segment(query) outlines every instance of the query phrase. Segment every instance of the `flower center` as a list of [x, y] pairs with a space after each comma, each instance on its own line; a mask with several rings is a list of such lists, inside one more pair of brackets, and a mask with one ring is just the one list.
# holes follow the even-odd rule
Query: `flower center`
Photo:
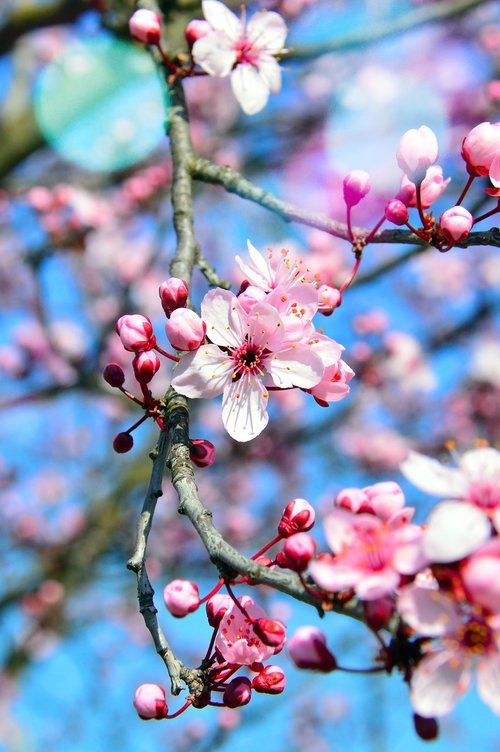
[[263, 348], [247, 343], [234, 350], [232, 356], [235, 363], [235, 368], [233, 374], [233, 380], [245, 374], [257, 375], [264, 376], [263, 367]]
[[474, 505], [484, 510], [493, 510], [500, 506], [500, 488], [498, 484], [489, 480], [487, 481], [476, 481], [472, 483], [469, 488], [469, 499]]
[[247, 63], [256, 66], [259, 58], [259, 53], [248, 39], [243, 38], [236, 42], [235, 50], [237, 55], [236, 60], [236, 64]]
[[493, 637], [491, 629], [485, 622], [475, 619], [471, 619], [461, 625], [455, 636], [463, 650], [474, 655], [483, 655], [493, 644]]

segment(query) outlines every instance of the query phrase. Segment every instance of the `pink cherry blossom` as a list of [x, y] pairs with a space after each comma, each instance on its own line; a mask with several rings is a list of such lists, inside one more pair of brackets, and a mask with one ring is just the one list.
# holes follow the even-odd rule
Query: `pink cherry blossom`
[[284, 291], [289, 291], [307, 281], [301, 263], [293, 259], [290, 253], [286, 249], [277, 254], [270, 249], [266, 257], [257, 250], [249, 240], [247, 244], [250, 261], [245, 262], [238, 256], [234, 257], [243, 274], [250, 284], [263, 290], [268, 293], [279, 287]]
[[261, 618], [266, 618], [264, 611], [248, 596], [243, 596], [238, 599], [248, 615], [246, 617], [234, 602], [232, 607], [226, 611], [220, 622], [219, 628], [216, 640], [216, 647], [224, 659], [229, 663], [249, 666], [256, 662], [263, 662], [274, 654], [275, 647], [264, 644], [254, 631], [252, 621]]
[[399, 166], [412, 182], [417, 183], [422, 181], [425, 177], [428, 168], [435, 163], [438, 157], [438, 146], [436, 136], [428, 126], [423, 125], [419, 128], [406, 131], [401, 138], [397, 152], [397, 160]]
[[493, 124], [488, 122], [483, 122], [473, 128], [465, 137], [462, 143], [462, 157], [466, 161], [468, 170], [471, 175], [478, 176], [484, 176], [488, 175], [493, 159], [497, 156], [500, 151], [500, 123]]
[[346, 509], [356, 514], [361, 513], [367, 513], [375, 515], [394, 528], [411, 521], [415, 510], [411, 507], [405, 507], [405, 498], [402, 490], [398, 484], [392, 481], [385, 481], [361, 489], [353, 488], [344, 489], [338, 493], [335, 502], [338, 507]]
[[310, 388], [320, 381], [324, 368], [321, 358], [305, 344], [286, 341], [285, 322], [274, 308], [266, 303], [257, 304], [247, 314], [233, 293], [219, 288], [207, 293], [201, 305], [202, 317], [207, 327], [207, 336], [211, 343], [200, 347], [197, 351], [183, 356], [175, 369], [172, 385], [179, 393], [192, 398], [208, 398], [223, 393], [222, 418], [226, 430], [236, 441], [249, 441], [262, 432], [268, 422], [267, 405], [269, 394], [268, 387], [289, 388], [293, 387]]
[[286, 682], [284, 672], [279, 666], [273, 665], [267, 665], [252, 681], [252, 688], [261, 693], [272, 694], [279, 694], [284, 690]]
[[205, 18], [211, 27], [211, 31], [194, 42], [192, 53], [194, 61], [210, 75], [220, 77], [230, 76], [233, 93], [246, 114], [256, 114], [266, 105], [270, 92], [277, 93], [281, 86], [281, 72], [275, 56], [283, 50], [287, 31], [286, 24], [279, 14], [273, 11], [257, 12], [247, 23], [244, 10], [240, 20], [219, 0], [203, 0], [202, 7]]
[[468, 235], [473, 225], [474, 220], [470, 212], [462, 206], [454, 206], [442, 213], [439, 220], [439, 227], [444, 236], [449, 243], [457, 243]]
[[500, 635], [497, 624], [488, 616], [465, 604], [460, 605], [447, 595], [435, 590], [412, 584], [400, 590], [398, 601], [398, 611], [410, 627], [416, 631], [418, 636], [434, 638], [431, 649], [419, 662], [413, 674], [410, 685], [410, 698], [416, 712], [426, 718], [440, 717], [450, 711], [470, 685], [473, 669], [477, 671], [478, 692], [481, 698], [495, 713], [500, 714]]
[[335, 556], [330, 558], [322, 557], [311, 563], [309, 569], [315, 582], [327, 592], [337, 592], [353, 588], [361, 599], [368, 600], [377, 599], [394, 591], [400, 583], [400, 576], [414, 574], [426, 564], [422, 549], [422, 530], [418, 525], [406, 524], [394, 529], [372, 514], [354, 514], [344, 509], [336, 508], [325, 519], [325, 533], [327, 541]]

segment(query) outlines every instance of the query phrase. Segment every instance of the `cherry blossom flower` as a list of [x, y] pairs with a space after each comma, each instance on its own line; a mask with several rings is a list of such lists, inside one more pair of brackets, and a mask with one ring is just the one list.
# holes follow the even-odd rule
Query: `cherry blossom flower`
[[469, 610], [465, 604], [459, 604], [446, 594], [433, 589], [411, 584], [401, 590], [398, 599], [398, 610], [408, 625], [420, 635], [435, 639], [429, 651], [418, 664], [411, 679], [410, 690], [411, 703], [418, 714], [427, 718], [439, 717], [449, 712], [470, 686], [473, 669], [477, 671], [478, 692], [481, 698], [495, 713], [500, 714], [500, 635], [497, 621], [471, 605]]
[[490, 519], [498, 531], [500, 527], [500, 452], [490, 447], [481, 447], [467, 452], [458, 458], [458, 468], [448, 467], [438, 461], [415, 452], [411, 452], [401, 466], [401, 471], [409, 481], [424, 492], [449, 500], [438, 505], [431, 513], [425, 535], [424, 546], [426, 553], [432, 561], [439, 562], [457, 561], [470, 554], [486, 541], [491, 535]]
[[216, 647], [227, 662], [240, 665], [251, 665], [256, 662], [263, 662], [274, 654], [275, 648], [265, 644], [254, 631], [252, 621], [261, 618], [265, 618], [265, 612], [248, 596], [243, 596], [238, 599], [248, 616], [244, 614], [236, 604], [226, 611], [221, 620], [216, 640]]
[[245, 113], [250, 115], [258, 112], [266, 105], [270, 92], [277, 93], [281, 86], [281, 72], [275, 56], [283, 50], [287, 31], [286, 24], [279, 14], [273, 11], [257, 12], [247, 23], [244, 10], [240, 20], [222, 3], [217, 0], [203, 0], [202, 7], [205, 18], [211, 27], [211, 31], [194, 42], [192, 53], [194, 61], [210, 75], [220, 77], [230, 76], [233, 93]]
[[327, 541], [335, 556], [331, 557], [324, 556], [311, 563], [309, 569], [315, 582], [327, 592], [337, 592], [348, 589], [354, 588], [360, 598], [367, 600], [374, 600], [392, 592], [400, 585], [400, 575], [416, 574], [426, 563], [421, 544], [422, 530], [418, 525], [404, 524], [394, 529], [373, 514], [356, 514], [336, 507], [325, 520], [325, 533]]
[[226, 430], [237, 441], [249, 441], [262, 432], [268, 422], [267, 405], [269, 394], [268, 387], [288, 388], [297, 387], [308, 389], [320, 381], [324, 370], [322, 359], [306, 344], [287, 341], [285, 322], [275, 309], [266, 303], [256, 304], [249, 314], [244, 310], [233, 293], [220, 289], [209, 291], [201, 304], [202, 319], [207, 324], [207, 336], [212, 344], [203, 345], [195, 352], [183, 356], [175, 368], [172, 385], [179, 393], [192, 398], [208, 398], [223, 393], [222, 418]]
[[397, 160], [400, 167], [412, 182], [417, 183], [422, 182], [426, 175], [428, 168], [435, 163], [438, 157], [438, 145], [436, 137], [432, 130], [427, 126], [423, 125], [416, 129], [411, 129], [405, 132], [401, 138], [397, 152]]

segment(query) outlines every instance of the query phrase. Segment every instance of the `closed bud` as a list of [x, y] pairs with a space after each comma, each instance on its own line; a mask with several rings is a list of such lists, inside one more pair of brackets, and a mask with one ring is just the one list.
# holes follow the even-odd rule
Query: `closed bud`
[[371, 187], [371, 182], [368, 173], [362, 170], [353, 170], [343, 179], [343, 194], [344, 200], [347, 206], [350, 207], [357, 205], [361, 200], [369, 191]]
[[461, 206], [455, 206], [442, 213], [439, 220], [439, 227], [441, 231], [448, 243], [457, 243], [468, 235], [472, 227], [474, 219], [468, 210]]
[[160, 286], [159, 291], [160, 298], [163, 309], [167, 317], [170, 317], [171, 313], [175, 310], [186, 307], [189, 293], [189, 289], [187, 283], [183, 280], [175, 277], [171, 277], [163, 282]]
[[273, 665], [269, 665], [264, 668], [257, 676], [253, 678], [251, 685], [254, 690], [261, 693], [276, 694], [283, 692], [286, 682], [284, 673], [280, 667]]
[[469, 174], [475, 176], [484, 176], [488, 175], [491, 165], [495, 157], [500, 151], [500, 123], [493, 124], [488, 122], [483, 122], [476, 126], [467, 134], [462, 143], [462, 156], [466, 163]]
[[210, 626], [217, 629], [221, 620], [227, 611], [232, 608], [233, 602], [230, 596], [223, 594], [215, 594], [206, 602], [206, 608], [207, 618]]
[[326, 635], [318, 628], [311, 626], [303, 626], [296, 630], [288, 642], [287, 647], [289, 655], [298, 668], [311, 669], [327, 672], [333, 671], [337, 665], [336, 659], [326, 646]]
[[228, 685], [223, 695], [223, 702], [227, 707], [234, 708], [240, 707], [248, 704], [251, 698], [252, 689], [250, 680], [246, 677], [236, 677]]
[[147, 683], [139, 686], [136, 691], [134, 697], [133, 704], [140, 718], [144, 720], [156, 719], [159, 720], [165, 718], [168, 713], [168, 707], [166, 703], [166, 697], [164, 689], [157, 684]]
[[207, 21], [200, 19], [192, 19], [187, 25], [185, 31], [185, 37], [189, 47], [191, 49], [195, 42], [208, 34], [213, 29]]
[[397, 152], [397, 160], [399, 166], [412, 182], [417, 183], [421, 182], [426, 176], [427, 169], [437, 161], [438, 155], [438, 145], [436, 137], [432, 130], [428, 127], [424, 125], [417, 129], [411, 129], [405, 132], [401, 138]]
[[327, 284], [323, 284], [318, 289], [318, 312], [326, 316], [330, 315], [334, 309], [340, 305], [341, 301], [341, 295], [338, 289]]
[[113, 448], [115, 452], [120, 453], [125, 453], [131, 450], [133, 446], [133, 438], [131, 434], [127, 432], [120, 432], [115, 438], [113, 442]]
[[111, 386], [116, 388], [122, 386], [125, 380], [125, 375], [123, 370], [119, 364], [115, 363], [110, 363], [104, 368], [103, 373], [103, 377], [106, 382]]
[[133, 362], [134, 373], [137, 380], [141, 384], [148, 384], [160, 368], [160, 360], [155, 351], [147, 351], [145, 352], [141, 352], [136, 355]]
[[116, 324], [116, 331], [120, 338], [125, 349], [132, 352], [137, 352], [149, 350], [155, 347], [156, 341], [151, 321], [148, 317], [138, 314], [120, 316]]
[[363, 608], [366, 622], [371, 629], [378, 631], [387, 625], [395, 613], [395, 604], [393, 598], [388, 595], [374, 600], [366, 601], [362, 601]]
[[306, 500], [297, 498], [290, 501], [284, 510], [278, 528], [278, 533], [283, 538], [288, 537], [298, 532], [305, 532], [313, 527], [315, 519], [315, 512], [312, 506]]
[[215, 446], [210, 441], [203, 439], [192, 439], [190, 442], [190, 457], [193, 463], [202, 468], [212, 465], [215, 461], [216, 453]]
[[400, 226], [406, 224], [409, 218], [409, 215], [407, 207], [403, 202], [397, 199], [392, 199], [387, 203], [384, 211], [386, 220], [394, 224]]
[[199, 591], [197, 585], [193, 582], [181, 579], [175, 579], [164, 588], [163, 597], [165, 605], [172, 615], [179, 618], [183, 617], [197, 609], [199, 605]]
[[281, 621], [262, 618], [258, 618], [252, 623], [255, 634], [259, 637], [264, 644], [277, 649], [281, 649], [286, 641], [286, 627]]
[[129, 20], [129, 30], [132, 37], [138, 41], [153, 45], [157, 45], [160, 41], [161, 27], [161, 19], [159, 15], [148, 9], [138, 9], [132, 15]]
[[[297, 572], [302, 572], [306, 570], [309, 563], [314, 556], [316, 551], [316, 544], [313, 538], [306, 533], [297, 533], [287, 538], [284, 543], [282, 552], [283, 556], [281, 560], [277, 559], [279, 566], [285, 566], [290, 569]], [[282, 561], [287, 563], [283, 565]]]
[[435, 740], [439, 734], [439, 729], [438, 724], [435, 718], [425, 718], [415, 713], [413, 716], [414, 727], [417, 734], [422, 740], [429, 741]]
[[171, 344], [175, 349], [183, 351], [194, 351], [204, 342], [206, 330], [206, 324], [202, 320], [195, 312], [188, 309], [179, 308], [173, 311], [165, 326], [167, 336]]

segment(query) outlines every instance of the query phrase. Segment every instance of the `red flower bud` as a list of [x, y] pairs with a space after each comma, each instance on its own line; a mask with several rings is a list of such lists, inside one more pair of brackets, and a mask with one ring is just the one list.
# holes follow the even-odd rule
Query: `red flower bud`
[[125, 315], [119, 318], [116, 324], [116, 331], [120, 337], [123, 345], [126, 350], [134, 352], [146, 351], [152, 349], [156, 344], [156, 339], [153, 330], [152, 324], [149, 318], [140, 314], [134, 314], [132, 315]]
[[415, 713], [413, 716], [414, 727], [417, 734], [422, 740], [429, 741], [435, 740], [439, 734], [439, 728], [436, 719], [423, 717]]
[[326, 635], [318, 628], [311, 626], [303, 626], [296, 630], [288, 642], [288, 652], [293, 661], [298, 668], [313, 669], [325, 672], [329, 672], [335, 670], [337, 663], [335, 657], [328, 649], [326, 643]]
[[113, 442], [113, 448], [115, 452], [120, 453], [125, 453], [131, 450], [133, 446], [133, 438], [131, 434], [126, 432], [120, 432], [115, 438]]
[[297, 533], [287, 538], [284, 543], [283, 549], [276, 558], [276, 560], [279, 566], [290, 569], [297, 572], [301, 572], [305, 571], [309, 563], [314, 556], [316, 551], [316, 544], [313, 538], [306, 533]]
[[233, 602], [229, 595], [222, 594], [215, 594], [206, 602], [206, 608], [207, 618], [210, 626], [214, 628], [218, 628], [220, 622], [227, 611], [232, 608]]
[[137, 689], [134, 697], [133, 704], [140, 718], [144, 720], [156, 719], [159, 720], [166, 717], [168, 713], [168, 707], [165, 700], [166, 695], [164, 689], [156, 684], [142, 684]]
[[179, 278], [171, 277], [163, 282], [160, 286], [159, 293], [163, 310], [168, 318], [173, 311], [179, 308], [185, 308], [186, 306], [189, 293], [189, 289], [187, 283]]
[[110, 386], [114, 387], [118, 387], [122, 386], [125, 380], [125, 375], [123, 370], [119, 364], [115, 363], [110, 363], [104, 368], [103, 373], [103, 378]]
[[250, 680], [246, 677], [236, 677], [230, 682], [225, 691], [223, 697], [223, 701], [226, 706], [232, 708], [242, 707], [250, 702], [252, 689]]
[[160, 42], [161, 23], [161, 19], [159, 15], [148, 9], [138, 9], [132, 15], [129, 20], [129, 30], [132, 37], [137, 40], [152, 45], [156, 45]]
[[353, 170], [343, 179], [343, 192], [344, 200], [347, 206], [350, 207], [357, 205], [361, 200], [369, 191], [371, 187], [371, 182], [368, 173], [362, 170]]
[[274, 648], [282, 648], [286, 639], [286, 627], [281, 621], [262, 618], [260, 618], [253, 621], [253, 628], [255, 633], [261, 640], [264, 644]]
[[304, 499], [298, 498], [290, 501], [284, 510], [278, 528], [279, 535], [284, 538], [299, 532], [305, 532], [313, 527], [315, 519], [315, 513], [313, 507]]
[[190, 441], [190, 457], [193, 463], [202, 468], [212, 465], [215, 461], [216, 450], [214, 445], [210, 441], [203, 439], [194, 439]]
[[274, 694], [279, 694], [284, 690], [286, 682], [284, 673], [280, 667], [273, 665], [269, 665], [264, 668], [252, 681], [251, 685], [254, 690], [261, 693]]
[[385, 216], [387, 220], [394, 224], [399, 226], [404, 225], [408, 221], [409, 217], [407, 206], [401, 201], [397, 199], [392, 199], [385, 205]]
[[157, 354], [153, 351], [149, 351], [145, 352], [141, 352], [136, 355], [133, 362], [134, 373], [137, 380], [140, 384], [148, 384], [160, 368], [160, 360]]

